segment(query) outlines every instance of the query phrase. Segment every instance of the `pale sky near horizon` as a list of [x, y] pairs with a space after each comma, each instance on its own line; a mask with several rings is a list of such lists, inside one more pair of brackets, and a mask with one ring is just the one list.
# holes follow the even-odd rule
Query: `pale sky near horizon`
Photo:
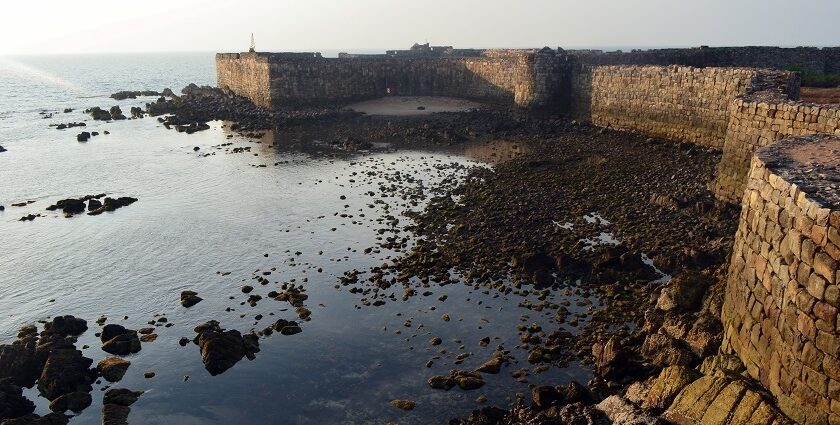
[[680, 47], [710, 45], [840, 46], [840, 0], [560, 0], [436, 0], [414, 1], [388, 0], [150, 0], [134, 1], [54, 0], [28, 1], [6, 0], [0, 34], [0, 54], [91, 53], [187, 51], [247, 51], [251, 32], [255, 34], [258, 51], [280, 51], [406, 48], [415, 42], [429, 41], [434, 45], [452, 45], [456, 47]]

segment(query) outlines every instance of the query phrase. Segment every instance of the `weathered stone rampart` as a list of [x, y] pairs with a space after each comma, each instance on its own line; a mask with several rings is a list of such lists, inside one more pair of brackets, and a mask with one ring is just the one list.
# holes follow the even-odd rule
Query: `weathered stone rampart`
[[759, 71], [753, 69], [731, 68], [696, 68], [681, 66], [601, 66], [591, 69], [590, 120], [597, 125], [675, 140], [681, 140], [709, 147], [723, 148], [729, 115], [729, 108], [736, 97], [745, 92]]
[[218, 85], [250, 98], [260, 106], [273, 106], [347, 102], [393, 95], [451, 96], [513, 104], [522, 107], [549, 106], [557, 102], [565, 74], [561, 69], [563, 62], [553, 51], [519, 50], [484, 50], [476, 55], [433, 58], [419, 57], [363, 56], [359, 57], [325, 58], [318, 56], [297, 57], [286, 54], [263, 53], [217, 54]]
[[269, 68], [268, 61], [254, 53], [218, 53], [216, 57], [216, 66], [217, 80], [220, 87], [226, 87], [234, 92], [250, 99], [254, 104], [267, 108], [271, 102], [269, 83]]
[[803, 424], [840, 423], [840, 339], [838, 335], [838, 308], [840, 304], [840, 289], [837, 270], [840, 253], [840, 189], [835, 180], [840, 176], [840, 137], [829, 135], [812, 135], [786, 139], [759, 150], [753, 157], [743, 198], [741, 215], [729, 269], [722, 317], [725, 329], [724, 350], [737, 354], [745, 364], [748, 372], [777, 398], [779, 407], [794, 420]]

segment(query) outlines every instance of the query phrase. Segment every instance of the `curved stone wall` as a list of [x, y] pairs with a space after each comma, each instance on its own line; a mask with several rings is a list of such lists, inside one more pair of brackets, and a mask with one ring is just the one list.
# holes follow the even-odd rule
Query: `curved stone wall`
[[591, 82], [590, 119], [594, 124], [674, 140], [681, 140], [709, 147], [722, 148], [726, 132], [730, 106], [737, 96], [744, 94], [759, 71], [755, 69], [735, 68], [697, 68], [682, 66], [599, 66], [591, 69]]
[[777, 398], [779, 407], [792, 419], [801, 424], [840, 424], [840, 336], [838, 332], [838, 310], [840, 299], [837, 270], [840, 257], [840, 164], [840, 137], [831, 135], [812, 135], [785, 139], [757, 151], [752, 160], [742, 202], [742, 210], [728, 273], [723, 313], [724, 335], [724, 350], [737, 354], [746, 366], [749, 373]]
[[750, 161], [756, 150], [786, 137], [820, 133], [840, 134], [840, 105], [821, 105], [797, 102], [798, 96], [789, 96], [776, 93], [760, 93], [744, 96], [734, 101], [730, 111], [723, 152], [713, 189], [718, 198], [733, 202], [740, 201], [746, 184]]

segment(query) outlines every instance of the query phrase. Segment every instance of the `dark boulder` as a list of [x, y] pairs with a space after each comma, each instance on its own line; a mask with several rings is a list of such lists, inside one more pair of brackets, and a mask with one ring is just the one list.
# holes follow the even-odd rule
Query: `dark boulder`
[[103, 328], [100, 334], [100, 338], [102, 342], [106, 342], [116, 336], [127, 332], [127, 330], [124, 326], [116, 324], [106, 324]]
[[137, 198], [129, 197], [121, 197], [114, 199], [115, 198], [106, 197], [103, 202], [102, 206], [92, 211], [88, 212], [88, 215], [97, 215], [101, 214], [105, 212], [111, 212], [115, 210], [132, 204], [138, 200]]
[[112, 106], [109, 111], [110, 114], [113, 120], [124, 120], [127, 118], [123, 114], [120, 107], [118, 106]]
[[77, 141], [80, 142], [86, 142], [90, 139], [91, 135], [89, 132], [82, 132], [77, 135]]
[[249, 359], [254, 359], [254, 353], [259, 350], [256, 334], [248, 334], [244, 338], [238, 330], [222, 330], [217, 321], [211, 321], [196, 327], [197, 334], [195, 341], [199, 347], [203, 362], [207, 371], [214, 376], [224, 372], [232, 367], [247, 355]]
[[563, 405], [575, 403], [592, 404], [596, 401], [596, 397], [589, 389], [575, 381], [568, 383], [570, 384], [554, 387], [545, 385], [532, 388], [532, 403], [535, 409], [545, 409], [553, 405]]
[[541, 385], [533, 388], [531, 393], [532, 403], [533, 407], [537, 409], [545, 409], [553, 405], [559, 404], [561, 400], [560, 394], [555, 387], [546, 385]]
[[90, 199], [88, 202], [88, 211], [92, 211], [97, 209], [101, 207], [102, 206], [102, 202], [97, 199]]
[[66, 199], [60, 200], [57, 203], [46, 208], [49, 211], [61, 210], [63, 212], [68, 216], [70, 216], [84, 212], [86, 208], [85, 202], [79, 199], [70, 198]]
[[6, 344], [0, 345], [0, 380], [4, 379], [8, 379], [16, 385], [28, 387], [34, 384], [40, 372], [42, 361], [36, 350], [37, 344], [37, 335], [19, 335], [19, 338], [11, 344]]
[[16, 385], [9, 379], [2, 379], [0, 382], [0, 420], [15, 418], [30, 414], [36, 409], [34, 403], [24, 397], [20, 386]]
[[38, 389], [42, 396], [52, 401], [64, 395], [76, 392], [90, 392], [92, 388], [91, 384], [95, 380], [96, 371], [91, 368], [92, 360], [83, 356], [81, 351], [71, 348], [51, 349], [38, 380]]
[[119, 388], [112, 388], [105, 391], [103, 398], [103, 404], [114, 404], [122, 406], [130, 406], [137, 401], [144, 391], [135, 391]]
[[293, 335], [302, 332], [302, 330], [298, 324], [294, 321], [289, 321], [282, 319], [278, 319], [272, 326], [273, 329], [283, 335]]
[[57, 334], [67, 336], [78, 336], [85, 332], [88, 328], [86, 321], [80, 318], [77, 318], [71, 315], [66, 315], [64, 316], [60, 316], [54, 317], [52, 321], [45, 324], [45, 330]]
[[117, 100], [135, 99], [140, 96], [159, 96], [162, 94], [156, 91], [146, 90], [141, 91], [121, 91], [111, 94], [110, 98]]
[[543, 252], [536, 252], [514, 257], [512, 259], [512, 265], [515, 267], [521, 267], [527, 274], [532, 274], [540, 270], [552, 270], [555, 264], [555, 260]]
[[89, 113], [94, 120], [110, 121], [112, 118], [110, 112], [102, 109], [98, 107], [94, 107], [87, 110], [86, 112]]
[[0, 146], [0, 152], [5, 152], [8, 150], [6, 149], [2, 146]]
[[191, 307], [195, 305], [203, 300], [203, 298], [199, 297], [196, 292], [192, 291], [182, 291], [180, 297], [180, 301], [181, 305], [187, 308]]
[[75, 412], [80, 412], [92, 404], [92, 398], [89, 392], [81, 391], [77, 391], [71, 393], [65, 394], [51, 401], [49, 407], [51, 411], [61, 413], [69, 410]]
[[101, 348], [105, 352], [116, 355], [126, 355], [139, 352], [141, 349], [141, 344], [137, 332], [133, 330], [129, 330], [122, 326], [114, 324], [108, 324], [103, 329], [100, 338], [103, 343]]

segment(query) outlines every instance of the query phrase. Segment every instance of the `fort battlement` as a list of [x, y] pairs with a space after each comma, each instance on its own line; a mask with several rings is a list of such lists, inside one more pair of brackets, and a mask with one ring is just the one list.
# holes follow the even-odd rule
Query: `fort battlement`
[[840, 161], [840, 137], [822, 134], [788, 138], [761, 149], [753, 156], [743, 197], [741, 215], [730, 264], [722, 316], [725, 330], [724, 349], [738, 355], [746, 366], [748, 373], [775, 396], [781, 410], [798, 423], [818, 424], [837, 423], [840, 418], [840, 337], [838, 333], [838, 309], [840, 305], [840, 282], [837, 270], [840, 259], [840, 190], [835, 182], [840, 175], [837, 165]]

